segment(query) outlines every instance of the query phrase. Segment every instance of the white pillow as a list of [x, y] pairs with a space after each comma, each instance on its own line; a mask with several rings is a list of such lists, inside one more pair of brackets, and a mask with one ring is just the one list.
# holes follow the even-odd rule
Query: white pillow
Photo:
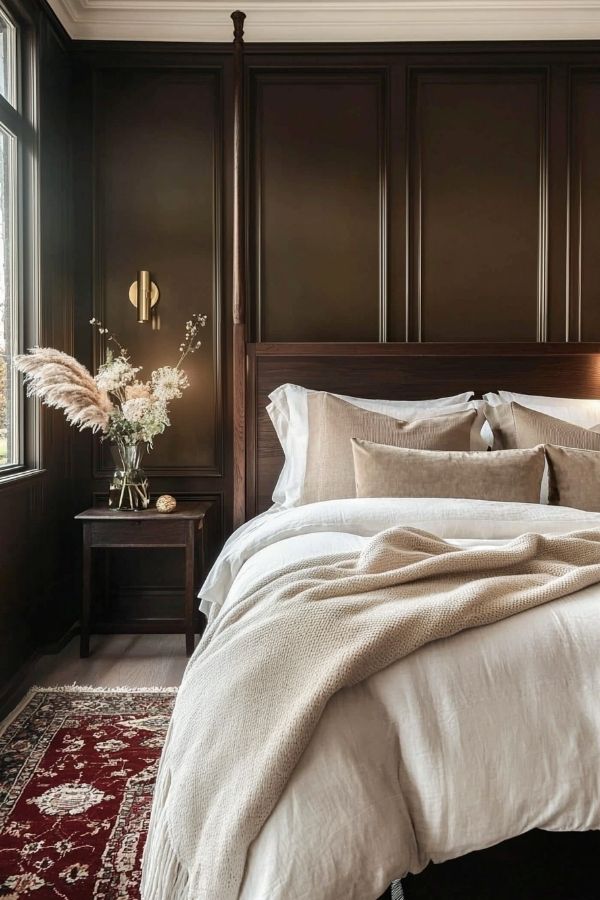
[[[273, 494], [273, 502], [280, 506], [291, 507], [299, 504], [304, 483], [308, 443], [308, 412], [307, 399], [309, 394], [320, 393], [292, 384], [284, 384], [273, 391], [269, 396], [271, 402], [266, 408], [284, 452], [285, 461]], [[419, 418], [426, 418], [431, 412], [440, 411], [451, 413], [474, 409], [482, 411], [483, 402], [471, 400], [474, 392], [470, 391], [455, 396], [421, 401], [404, 401], [376, 400], [338, 395], [334, 395], [360, 408], [382, 413], [391, 417], [408, 421]], [[472, 450], [487, 449], [488, 444], [481, 439], [481, 421], [478, 416], [471, 438]]]
[[593, 428], [600, 425], [600, 400], [588, 399], [579, 399], [529, 395], [500, 390], [498, 393], [483, 394], [484, 401], [494, 406], [504, 403], [515, 402], [524, 407], [535, 410], [585, 428]]

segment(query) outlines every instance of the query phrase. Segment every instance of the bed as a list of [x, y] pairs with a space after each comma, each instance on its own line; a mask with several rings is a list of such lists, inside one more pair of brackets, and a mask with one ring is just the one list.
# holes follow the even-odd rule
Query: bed
[[[491, 845], [534, 828], [575, 831], [600, 827], [600, 779], [597, 763], [600, 733], [597, 686], [600, 681], [600, 589], [596, 585], [505, 620], [432, 643], [356, 685], [336, 693], [330, 700], [301, 759], [248, 852], [240, 893], [215, 894], [223, 897], [337, 900], [341, 896], [376, 899], [393, 879], [423, 869], [431, 859], [437, 862]], [[214, 627], [264, 580], [265, 572], [276, 572], [289, 563], [362, 548], [372, 536], [400, 522], [437, 534], [460, 547], [497, 547], [527, 531], [550, 535], [600, 527], [600, 515], [533, 504], [492, 504], [488, 501], [340, 500], [262, 514], [231, 538], [203, 590], [203, 607]], [[211, 751], [226, 755], [239, 745], [226, 708], [222, 709], [223, 740]], [[208, 699], [197, 686], [205, 684], [201, 670], [194, 687], [199, 717], [188, 726], [195, 732]], [[212, 764], [204, 767], [207, 745], [201, 755], [195, 749], [192, 764], [199, 777], [208, 777]], [[197, 653], [186, 672], [187, 691], [202, 660]], [[195, 826], [187, 836], [194, 843]]]
[[[386, 401], [422, 400], [473, 391], [476, 397], [498, 389], [558, 397], [600, 397], [600, 346], [580, 344], [266, 344], [247, 341], [244, 257], [243, 109], [241, 19], [236, 20], [236, 150], [233, 341], [234, 419], [233, 474], [235, 532], [225, 546], [200, 594], [209, 627], [186, 672], [162, 761], [144, 864], [143, 896], [148, 900], [195, 898], [258, 900], [374, 900], [407, 873], [490, 846], [534, 829], [575, 832], [600, 829], [600, 707], [596, 699], [600, 677], [600, 552], [591, 550], [589, 583], [491, 623], [443, 636], [331, 693], [319, 712], [298, 755], [279, 772], [279, 746], [286, 738], [273, 731], [271, 776], [257, 781], [248, 760], [240, 771], [238, 761], [258, 737], [268, 746], [269, 703], [236, 705], [251, 677], [252, 658], [239, 665], [244, 640], [218, 643], [232, 623], [253, 622], [275, 666], [278, 644], [265, 635], [263, 609], [280, 573], [313, 577], [314, 567], [342, 559], [342, 568], [371, 550], [382, 534], [403, 532], [399, 540], [432, 540], [437, 553], [500, 556], [538, 534], [541, 547], [556, 547], [574, 532], [593, 542], [600, 536], [600, 513], [546, 504], [451, 498], [344, 498], [273, 509], [271, 501], [284, 458], [267, 410], [270, 395], [280, 384]], [[248, 808], [241, 839], [239, 824], [228, 819], [228, 807], [235, 803], [237, 784]], [[210, 681], [210, 655], [221, 667], [220, 679]], [[290, 674], [289, 705], [294, 706], [293, 680]], [[281, 664], [283, 682], [291, 668]], [[317, 675], [309, 667], [306, 684]]]
[[[365, 680], [332, 695], [294, 771], [247, 849], [240, 885], [218, 897], [336, 900], [343, 896], [376, 900], [393, 880], [421, 871], [430, 861], [443, 862], [535, 829], [576, 832], [600, 828], [600, 708], [596, 700], [600, 677], [600, 586], [590, 586], [509, 618], [430, 643]], [[377, 534], [400, 525], [435, 535], [457, 548], [501, 549], [528, 532], [550, 537], [579, 532], [600, 533], [600, 513], [543, 504], [445, 498], [345, 499], [315, 502], [286, 509], [269, 505], [282, 463], [281, 448], [266, 410], [269, 395], [283, 381], [302, 382], [306, 387], [388, 400], [453, 394], [472, 388], [480, 395], [493, 386], [575, 397], [598, 395], [598, 347], [568, 346], [469, 348], [417, 348], [389, 345], [249, 345], [244, 497], [252, 514], [228, 541], [201, 592], [203, 610], [213, 630], [248, 603], [267, 578], [296, 563], [313, 564], [325, 555], [360, 552]], [[204, 704], [201, 649], [186, 672], [187, 694]], [[219, 756], [235, 733], [229, 724], [224, 700]], [[191, 746], [196, 725], [192, 723], [183, 744]], [[155, 830], [154, 847], [163, 840]], [[163, 857], [161, 871], [170, 872]]]

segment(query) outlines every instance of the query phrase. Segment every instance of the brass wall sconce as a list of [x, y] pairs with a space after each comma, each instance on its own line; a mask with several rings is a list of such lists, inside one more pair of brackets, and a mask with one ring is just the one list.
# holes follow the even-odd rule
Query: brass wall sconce
[[137, 309], [137, 319], [138, 323], [145, 323], [151, 320], [153, 330], [158, 330], [160, 327], [160, 319], [157, 308], [160, 295], [158, 287], [151, 279], [149, 270], [139, 270], [137, 276], [137, 280], [132, 283], [129, 289], [129, 297], [130, 301]]

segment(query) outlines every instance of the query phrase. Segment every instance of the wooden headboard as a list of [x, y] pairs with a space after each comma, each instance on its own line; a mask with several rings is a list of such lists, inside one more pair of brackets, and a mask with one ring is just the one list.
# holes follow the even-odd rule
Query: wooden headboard
[[247, 345], [247, 368], [245, 434], [245, 510], [247, 519], [270, 506], [272, 492], [283, 462], [283, 456], [274, 430], [265, 409], [269, 393], [280, 384], [291, 382], [310, 388], [363, 397], [387, 399], [423, 399], [446, 396], [473, 389], [478, 397], [488, 391], [503, 389], [526, 393], [581, 398], [600, 397], [600, 344], [426, 344], [362, 343], [282, 344], [261, 343]]

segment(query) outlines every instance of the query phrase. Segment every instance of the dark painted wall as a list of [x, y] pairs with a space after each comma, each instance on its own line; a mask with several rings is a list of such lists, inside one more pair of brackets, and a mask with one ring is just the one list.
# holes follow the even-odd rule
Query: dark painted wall
[[409, 48], [332, 48], [330, 52], [252, 52], [247, 53], [252, 171], [250, 227], [251, 300], [256, 338], [269, 341], [372, 340], [473, 341], [597, 340], [600, 336], [600, 240], [596, 226], [600, 209], [600, 53], [585, 45], [534, 47], [480, 45], [456, 47], [423, 45]]
[[[79, 234], [81, 257], [78, 279], [87, 288], [86, 318], [93, 314], [117, 334], [146, 378], [157, 365], [175, 364], [186, 321], [196, 312], [207, 313], [209, 322], [201, 334], [202, 348], [184, 364], [191, 384], [183, 398], [172, 403], [172, 427], [158, 438], [144, 465], [154, 497], [167, 492], [181, 499], [213, 499], [217, 506], [215, 541], [230, 524], [229, 376], [226, 363], [231, 285], [231, 202], [228, 176], [231, 166], [229, 98], [232, 90], [229, 53], [192, 51], [181, 57], [164, 50], [149, 53], [145, 47], [101, 46], [99, 53], [86, 45], [77, 51], [78, 112], [75, 123], [75, 140], [79, 151], [78, 178], [87, 193], [79, 208], [86, 226]], [[183, 570], [177, 553], [110, 553], [110, 592], [113, 604], [108, 616], [119, 622], [150, 618], [173, 619], [181, 615]], [[128, 297], [129, 287], [139, 269], [148, 268], [160, 290], [160, 331], [138, 324]], [[94, 442], [91, 482], [94, 503], [106, 503], [109, 480], [114, 466], [107, 446]], [[104, 358], [105, 348], [97, 338], [92, 349], [94, 363]]]

